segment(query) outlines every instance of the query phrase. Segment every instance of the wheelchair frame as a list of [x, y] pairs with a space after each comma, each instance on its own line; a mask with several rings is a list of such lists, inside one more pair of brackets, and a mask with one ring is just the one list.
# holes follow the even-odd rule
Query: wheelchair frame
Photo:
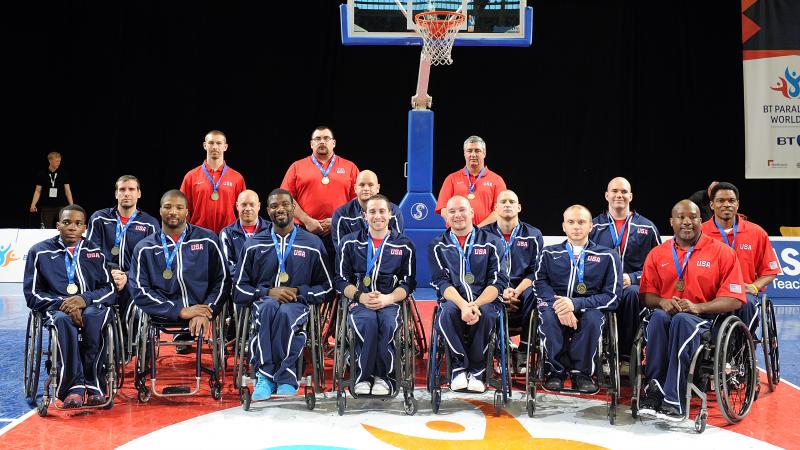
[[767, 377], [769, 390], [774, 391], [780, 381], [780, 356], [778, 342], [777, 328], [773, 303], [766, 294], [759, 295], [760, 321], [760, 338], [753, 335], [753, 340], [755, 344], [760, 344], [762, 348], [764, 358], [765, 370]]
[[[603, 313], [606, 324], [601, 333], [595, 358], [596, 374], [598, 390], [592, 393], [585, 393], [571, 388], [567, 388], [556, 391], [548, 391], [562, 394], [579, 395], [594, 395], [604, 388], [606, 392], [607, 406], [607, 417], [611, 426], [616, 423], [620, 392], [620, 370], [616, 312], [604, 310]], [[533, 417], [536, 410], [536, 400], [537, 384], [541, 384], [545, 378], [544, 365], [545, 357], [538, 331], [538, 312], [535, 308], [529, 318], [527, 359], [526, 360], [526, 409], [529, 417]], [[534, 347], [533, 352], [530, 347]], [[542, 385], [542, 390], [546, 390]]]
[[[359, 394], [354, 393], [354, 382], [356, 357], [354, 347], [356, 337], [351, 325], [347, 319], [349, 315], [349, 302], [342, 297], [338, 303], [337, 324], [336, 328], [333, 376], [333, 387], [336, 392], [336, 402], [338, 415], [343, 415], [346, 408], [346, 387], [353, 399], [368, 398], [386, 400], [395, 398], [402, 389], [404, 400], [404, 410], [407, 415], [414, 415], [418, 409], [418, 402], [414, 396], [415, 378], [415, 346], [417, 342], [415, 335], [416, 324], [411, 311], [414, 300], [411, 296], [399, 302], [401, 321], [394, 334], [395, 360], [395, 375], [398, 385], [395, 390], [387, 395]], [[349, 350], [349, 356], [347, 363], [349, 369], [345, 367], [345, 355]], [[345, 380], [345, 371], [350, 375]]]

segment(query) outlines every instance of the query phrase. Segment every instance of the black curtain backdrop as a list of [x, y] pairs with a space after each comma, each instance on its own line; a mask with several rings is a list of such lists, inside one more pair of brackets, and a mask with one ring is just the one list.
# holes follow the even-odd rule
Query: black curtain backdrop
[[[284, 2], [235, 3], [138, 0], [133, 2], [32, 3], [24, 13], [6, 17], [13, 36], [6, 44], [6, 86], [13, 126], [5, 133], [13, 202], [0, 219], [1, 227], [25, 227], [33, 225], [28, 209], [33, 191], [33, 172], [46, 167], [46, 153], [55, 150], [63, 154], [63, 167], [71, 172], [75, 201], [90, 211], [114, 205], [113, 184], [118, 175], [131, 173], [143, 180], [142, 208], [157, 216], [159, 196], [167, 189], [179, 187], [183, 174], [203, 161], [202, 139], [209, 129], [222, 129], [228, 136], [227, 160], [262, 197], [279, 184], [290, 163], [309, 154], [308, 139], [314, 126], [328, 123], [335, 131], [338, 153], [379, 174], [383, 192], [398, 204], [406, 190], [403, 175], [407, 141], [407, 113], [416, 82], [419, 53], [418, 47], [342, 47], [339, 32], [338, 1]], [[434, 196], [446, 175], [464, 165], [461, 144], [471, 134], [481, 135], [488, 143], [487, 163], [520, 195], [524, 219], [548, 234], [561, 234], [561, 211], [572, 203], [583, 203], [596, 215], [606, 207], [603, 195], [608, 179], [621, 174], [632, 182], [635, 208], [655, 222], [666, 235], [670, 206], [716, 179], [734, 182], [742, 192], [741, 210], [775, 236], [780, 225], [800, 225], [800, 182], [796, 180], [744, 180], [744, 138], [741, 45], [741, 14], [739, 2], [609, 2], [554, 0], [534, 2], [534, 45], [529, 48], [455, 48], [453, 66], [433, 69], [430, 87], [435, 115]]]

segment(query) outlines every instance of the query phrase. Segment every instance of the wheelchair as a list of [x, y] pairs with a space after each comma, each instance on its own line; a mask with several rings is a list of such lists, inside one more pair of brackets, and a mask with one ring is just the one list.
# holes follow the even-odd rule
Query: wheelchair
[[[152, 395], [164, 398], [196, 395], [200, 390], [202, 374], [206, 372], [210, 377], [208, 381], [212, 398], [219, 401], [222, 396], [223, 368], [222, 353], [219, 346], [220, 338], [218, 334], [220, 316], [216, 315], [211, 321], [212, 333], [211, 339], [204, 339], [202, 327], [198, 337], [185, 340], [162, 340], [161, 334], [174, 336], [188, 333], [188, 321], [171, 321], [167, 319], [148, 315], [142, 311], [138, 331], [139, 336], [136, 352], [136, 361], [134, 381], [134, 385], [137, 390], [137, 397], [140, 402], [145, 403], [149, 401]], [[181, 345], [194, 345], [196, 358], [195, 365], [195, 386], [167, 386], [162, 391], [158, 390], [157, 361], [160, 355], [160, 347], [165, 346], [177, 346]], [[204, 344], [210, 344], [212, 352], [213, 368], [203, 366], [201, 358]], [[150, 386], [147, 385], [148, 374], [150, 379]]]
[[409, 297], [399, 303], [400, 313], [400, 323], [394, 334], [395, 361], [394, 368], [394, 373], [397, 385], [393, 392], [387, 395], [359, 394], [354, 393], [356, 356], [354, 347], [356, 338], [353, 328], [349, 320], [349, 302], [342, 298], [339, 302], [335, 338], [335, 346], [333, 376], [333, 387], [336, 392], [336, 399], [337, 411], [340, 416], [344, 414], [346, 406], [346, 388], [354, 399], [364, 397], [385, 400], [395, 398], [402, 389], [404, 400], [404, 410], [407, 415], [414, 415], [418, 409], [418, 403], [414, 396], [415, 374], [415, 341], [416, 324], [413, 319], [411, 309], [415, 307], [413, 297]]
[[[497, 300], [500, 309], [495, 327], [490, 336], [487, 348], [486, 367], [485, 374], [487, 388], [494, 388], [494, 406], [496, 415], [500, 415], [501, 411], [510, 402], [511, 394], [511, 351], [508, 336], [508, 317], [505, 307], [501, 301]], [[431, 396], [431, 405], [434, 414], [438, 414], [441, 404], [442, 385], [449, 383], [452, 377], [451, 357], [450, 352], [444, 337], [436, 326], [443, 302], [439, 302], [435, 308], [432, 320], [428, 357], [426, 387]], [[499, 372], [499, 379], [495, 370], [495, 363]]]
[[[297, 362], [298, 383], [303, 386], [303, 391], [305, 403], [308, 410], [313, 410], [316, 405], [316, 393], [324, 393], [324, 348], [320, 340], [322, 324], [320, 317], [324, 304], [320, 305], [309, 305], [309, 317], [301, 332], [308, 334], [308, 338]], [[233, 369], [234, 385], [238, 390], [241, 404], [244, 411], [250, 411], [252, 400], [252, 394], [249, 386], [254, 386], [257, 378], [255, 372], [256, 368], [250, 362], [253, 338], [257, 332], [256, 325], [252, 318], [252, 305], [238, 307], [237, 321], [237, 341], [234, 347]], [[310, 375], [305, 376], [304, 355], [307, 352], [311, 361], [312, 369]]]
[[[756, 397], [758, 386], [758, 376], [756, 367], [754, 342], [746, 324], [733, 314], [719, 314], [714, 320], [710, 330], [701, 335], [701, 343], [692, 356], [687, 375], [686, 406], [683, 419], [688, 419], [690, 415], [692, 394], [696, 395], [700, 400], [700, 410], [694, 420], [694, 426], [697, 433], [702, 433], [706, 427], [708, 416], [707, 392], [713, 390], [721, 415], [731, 424], [740, 422], [749, 412]], [[630, 376], [632, 389], [631, 412], [633, 418], [639, 418], [639, 402], [642, 395], [644, 379], [644, 369], [643, 365], [646, 361], [646, 349], [644, 337], [645, 322], [635, 337], [631, 352]]]
[[773, 303], [766, 294], [759, 295], [760, 328], [760, 336], [754, 334], [753, 338], [754, 344], [760, 344], [762, 348], [764, 358], [765, 370], [767, 377], [769, 390], [773, 392], [780, 381], [780, 356], [778, 342], [777, 328]]
[[[605, 325], [602, 330], [598, 345], [598, 351], [595, 356], [594, 364], [596, 368], [596, 379], [598, 390], [587, 395], [597, 394], [603, 388], [606, 392], [607, 408], [607, 418], [612, 426], [616, 423], [620, 392], [620, 368], [616, 313], [612, 311], [603, 311]], [[528, 344], [526, 366], [526, 409], [529, 417], [533, 417], [536, 410], [536, 400], [537, 387], [541, 385], [542, 390], [546, 390], [543, 385], [546, 376], [545, 369], [545, 352], [538, 334], [538, 315], [535, 308], [530, 315], [528, 333]], [[565, 388], [555, 392], [562, 394], [588, 394], [571, 388]]]
[[[58, 390], [58, 368], [57, 363], [60, 349], [57, 334], [52, 327], [48, 327], [48, 337], [45, 351], [44, 334], [44, 319], [42, 313], [37, 311], [31, 311], [28, 315], [26, 337], [24, 349], [23, 378], [23, 386], [26, 399], [32, 405], [36, 405], [38, 414], [42, 417], [47, 416], [50, 405], [60, 410], [64, 409], [57, 401], [56, 394]], [[108, 393], [104, 403], [97, 405], [85, 405], [80, 408], [73, 408], [69, 410], [107, 409], [113, 408], [116, 395], [124, 379], [124, 353], [121, 335], [119, 331], [120, 321], [117, 309], [112, 307], [113, 313], [101, 332], [105, 335], [105, 354], [101, 361], [106, 370], [106, 384]], [[37, 404], [38, 389], [43, 355], [47, 357], [44, 365], [47, 375], [43, 389], [41, 402]]]

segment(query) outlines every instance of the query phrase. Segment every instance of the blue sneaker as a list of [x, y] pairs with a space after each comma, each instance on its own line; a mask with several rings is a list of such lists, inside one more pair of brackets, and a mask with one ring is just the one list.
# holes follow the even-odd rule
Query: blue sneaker
[[260, 373], [257, 373], [257, 380], [252, 397], [252, 401], [259, 401], [268, 400], [272, 396], [275, 391], [275, 383], [268, 379], [267, 377]]
[[277, 389], [277, 391], [276, 395], [281, 396], [295, 396], [297, 392], [297, 388], [293, 387], [292, 385], [286, 384], [280, 384]]

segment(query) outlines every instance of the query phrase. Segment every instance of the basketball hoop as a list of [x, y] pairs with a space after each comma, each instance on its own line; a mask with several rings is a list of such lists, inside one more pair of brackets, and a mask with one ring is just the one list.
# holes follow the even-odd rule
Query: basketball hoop
[[431, 65], [447, 65], [452, 64], [451, 52], [454, 41], [459, 29], [465, 23], [465, 15], [454, 11], [427, 11], [415, 14], [415, 21], [417, 25], [417, 31], [421, 36], [423, 40], [423, 47], [422, 52], [423, 58], [429, 59]]

